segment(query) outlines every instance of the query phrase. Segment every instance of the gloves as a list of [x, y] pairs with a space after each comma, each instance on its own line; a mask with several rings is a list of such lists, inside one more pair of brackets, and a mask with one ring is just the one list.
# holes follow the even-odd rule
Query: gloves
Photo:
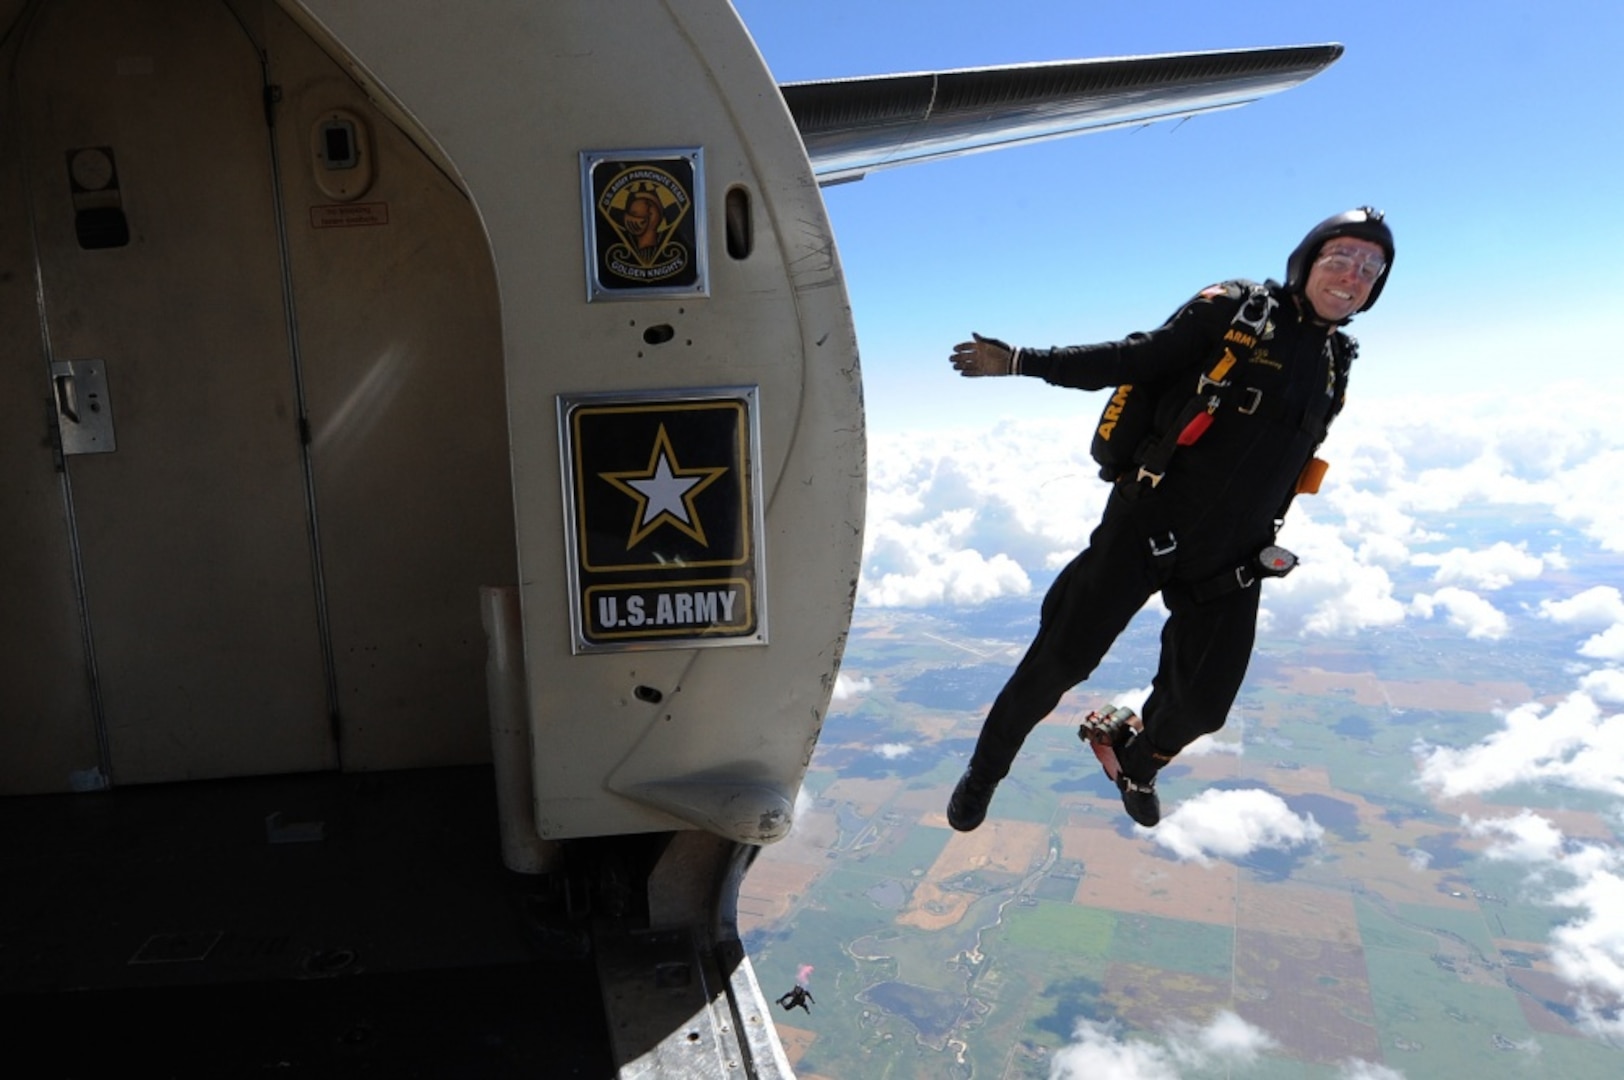
[[961, 375], [967, 377], [1004, 376], [1016, 374], [1015, 362], [1017, 351], [1002, 341], [972, 333], [973, 341], [956, 344], [950, 358], [952, 365]]

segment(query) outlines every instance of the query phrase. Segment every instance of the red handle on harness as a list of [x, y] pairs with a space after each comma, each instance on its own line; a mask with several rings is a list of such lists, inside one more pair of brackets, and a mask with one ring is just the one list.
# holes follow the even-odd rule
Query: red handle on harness
[[1180, 433], [1176, 441], [1178, 446], [1183, 447], [1192, 445], [1202, 436], [1211, 424], [1213, 419], [1212, 412], [1203, 412], [1196, 415], [1184, 428]]

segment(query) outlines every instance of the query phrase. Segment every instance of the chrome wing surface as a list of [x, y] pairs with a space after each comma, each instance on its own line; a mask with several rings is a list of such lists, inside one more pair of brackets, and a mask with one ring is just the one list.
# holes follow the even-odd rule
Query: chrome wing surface
[[1342, 44], [1326, 44], [1066, 61], [781, 84], [780, 89], [798, 127], [820, 186], [858, 179], [872, 171], [1020, 144], [1192, 116], [1239, 106], [1296, 86], [1330, 66], [1344, 53]]

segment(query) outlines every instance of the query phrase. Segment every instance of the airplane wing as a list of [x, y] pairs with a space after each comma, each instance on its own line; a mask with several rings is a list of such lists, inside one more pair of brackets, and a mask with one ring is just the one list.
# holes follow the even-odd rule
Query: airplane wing
[[781, 84], [780, 88], [800, 132], [820, 186], [860, 179], [870, 171], [1072, 135], [1137, 125], [1237, 107], [1300, 84], [1331, 65], [1343, 54], [1343, 45], [1333, 44], [1197, 52], [1056, 62]]

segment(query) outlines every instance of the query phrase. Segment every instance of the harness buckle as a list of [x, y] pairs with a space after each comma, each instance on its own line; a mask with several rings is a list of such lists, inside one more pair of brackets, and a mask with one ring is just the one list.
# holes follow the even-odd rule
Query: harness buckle
[[1165, 473], [1153, 472], [1141, 465], [1135, 478], [1136, 482], [1148, 480], [1152, 489], [1158, 486], [1164, 477]]
[[1242, 414], [1249, 415], [1254, 414], [1261, 402], [1263, 395], [1262, 389], [1252, 387], [1248, 387], [1247, 390], [1252, 395], [1251, 399], [1246, 405], [1238, 407], [1237, 411]]
[[1173, 553], [1177, 548], [1177, 540], [1175, 534], [1169, 529], [1166, 535], [1166, 546], [1159, 546], [1156, 536], [1147, 537], [1147, 541], [1153, 556], [1159, 558]]
[[1252, 587], [1257, 581], [1256, 576], [1251, 572], [1249, 567], [1243, 565], [1235, 568], [1235, 576], [1238, 588], [1244, 590]]
[[[1232, 324], [1244, 327], [1252, 331], [1255, 336], [1262, 337], [1271, 315], [1279, 303], [1263, 289], [1255, 289], [1238, 311], [1232, 320]], [[1259, 304], [1263, 310], [1256, 318], [1248, 317], [1248, 310]]]

